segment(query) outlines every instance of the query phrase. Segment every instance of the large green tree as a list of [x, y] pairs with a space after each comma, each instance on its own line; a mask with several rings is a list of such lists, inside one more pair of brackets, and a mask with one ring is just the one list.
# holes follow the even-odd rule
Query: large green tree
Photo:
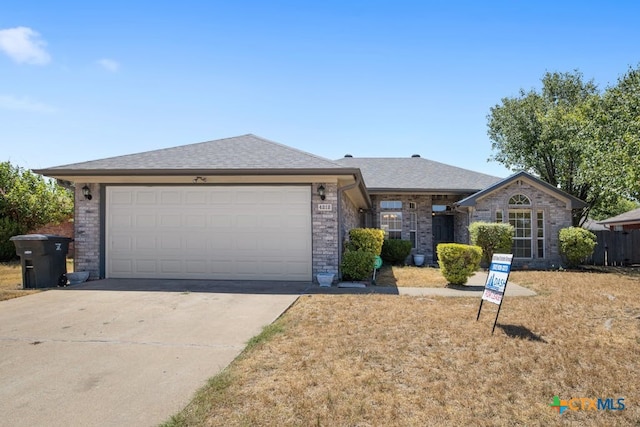
[[590, 159], [590, 167], [598, 173], [604, 183], [619, 195], [627, 199], [640, 200], [640, 67], [635, 69], [631, 68], [622, 76], [618, 80], [616, 85], [607, 89], [603, 96], [602, 107], [597, 117], [597, 131], [594, 149], [598, 156]]
[[595, 143], [601, 136], [601, 122], [608, 120], [603, 96], [593, 81], [585, 81], [581, 73], [576, 71], [571, 73], [548, 72], [542, 77], [542, 90], [520, 91], [518, 97], [503, 98], [501, 103], [491, 108], [488, 118], [488, 133], [492, 141], [492, 147], [495, 152], [491, 159], [501, 163], [511, 170], [523, 170], [535, 174], [543, 180], [587, 202], [588, 208], [574, 215], [574, 226], [578, 224], [588, 216], [590, 210], [617, 201], [619, 196], [614, 187], [601, 178], [601, 144]]
[[13, 165], [9, 162], [1, 162], [0, 167], [0, 260], [11, 258], [15, 255], [13, 244], [8, 241], [11, 236], [27, 232], [48, 223], [61, 221], [69, 217], [73, 212], [73, 196], [70, 191], [58, 185], [54, 181], [48, 180], [27, 170]]

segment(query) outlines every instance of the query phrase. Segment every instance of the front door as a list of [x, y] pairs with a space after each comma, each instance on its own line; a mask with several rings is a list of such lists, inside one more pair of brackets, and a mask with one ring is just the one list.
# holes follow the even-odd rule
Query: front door
[[437, 263], [437, 252], [436, 248], [439, 243], [450, 243], [454, 242], [454, 217], [451, 215], [436, 215], [432, 217], [433, 250], [433, 261]]

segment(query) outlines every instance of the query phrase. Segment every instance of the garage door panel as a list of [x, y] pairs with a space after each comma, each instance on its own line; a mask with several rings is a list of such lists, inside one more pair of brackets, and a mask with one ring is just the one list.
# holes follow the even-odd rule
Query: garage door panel
[[159, 269], [160, 273], [165, 274], [181, 273], [184, 270], [182, 261], [170, 259], [159, 260]]
[[201, 206], [207, 204], [208, 194], [201, 191], [190, 191], [188, 190], [184, 192], [184, 204], [188, 205], [192, 205]]
[[160, 244], [159, 249], [163, 251], [177, 251], [182, 249], [182, 241], [180, 236], [166, 235], [160, 235], [159, 238]]
[[154, 228], [158, 225], [156, 221], [157, 215], [152, 214], [148, 214], [144, 215], [139, 214], [135, 216], [135, 224], [139, 229], [139, 227]]
[[116, 236], [111, 236], [110, 241], [110, 247], [117, 251], [131, 251], [133, 248], [133, 238], [129, 235], [114, 235]]
[[150, 277], [155, 277], [155, 275], [158, 271], [158, 261], [155, 259], [136, 259], [134, 263], [134, 267], [135, 269], [134, 273], [151, 274], [153, 275]]
[[107, 277], [189, 278], [255, 280], [311, 280], [311, 218], [310, 207], [311, 191], [308, 186], [285, 186], [171, 187], [107, 187]]
[[142, 190], [135, 192], [135, 196], [133, 199], [136, 205], [153, 205], [157, 204], [157, 192], [150, 190]]
[[141, 236], [136, 236], [134, 248], [136, 250], [154, 250], [158, 245], [157, 238], [154, 236], [145, 235]]
[[186, 227], [204, 229], [207, 224], [207, 218], [206, 214], [202, 213], [201, 214], [185, 215], [185, 222], [184, 226]]
[[[134, 271], [133, 266], [133, 261], [130, 259], [111, 259], [111, 268], [113, 273], [117, 275], [132, 275]], [[129, 276], [124, 276], [127, 277]]]
[[179, 190], [164, 190], [160, 192], [160, 204], [164, 206], [181, 206], [183, 203], [182, 194], [183, 196], [183, 190]]
[[119, 229], [130, 229], [132, 226], [132, 218], [130, 214], [120, 214], [116, 213], [112, 215], [111, 219], [114, 227], [116, 227]]

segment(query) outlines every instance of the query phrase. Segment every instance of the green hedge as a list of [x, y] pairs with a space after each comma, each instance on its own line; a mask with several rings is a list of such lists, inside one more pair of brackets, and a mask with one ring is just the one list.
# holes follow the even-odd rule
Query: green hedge
[[442, 243], [437, 245], [437, 252], [438, 260], [442, 275], [447, 279], [450, 284], [459, 285], [465, 284], [470, 276], [479, 269], [482, 256], [482, 248], [476, 246], [453, 243]]
[[17, 258], [15, 244], [9, 240], [12, 236], [24, 234], [25, 230], [15, 221], [7, 217], [0, 217], [0, 261], [9, 261]]
[[341, 265], [341, 271], [344, 280], [367, 280], [373, 272], [375, 260], [375, 255], [371, 252], [360, 250], [348, 250], [343, 253]]
[[394, 239], [388, 239], [383, 242], [381, 256], [384, 262], [395, 265], [404, 264], [406, 258], [410, 255], [412, 247], [411, 241]]
[[356, 250], [361, 250], [370, 252], [377, 256], [381, 254], [384, 238], [384, 230], [373, 228], [354, 228], [349, 231], [349, 241], [347, 245], [347, 249], [355, 251]]
[[483, 252], [482, 260], [487, 266], [490, 263], [494, 253], [503, 253], [510, 254], [512, 251], [514, 228], [511, 224], [505, 223], [492, 223], [479, 221], [470, 224], [469, 228], [471, 244], [482, 248]]
[[596, 235], [590, 231], [579, 227], [569, 227], [560, 230], [559, 237], [560, 253], [569, 268], [573, 268], [578, 266], [593, 254], [597, 241]]

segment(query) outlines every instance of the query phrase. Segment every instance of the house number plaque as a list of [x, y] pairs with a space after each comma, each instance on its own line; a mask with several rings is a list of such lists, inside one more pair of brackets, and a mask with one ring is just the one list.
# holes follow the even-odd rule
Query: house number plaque
[[324, 203], [326, 204], [318, 204], [318, 210], [321, 211], [332, 211], [332, 204], [328, 204]]

